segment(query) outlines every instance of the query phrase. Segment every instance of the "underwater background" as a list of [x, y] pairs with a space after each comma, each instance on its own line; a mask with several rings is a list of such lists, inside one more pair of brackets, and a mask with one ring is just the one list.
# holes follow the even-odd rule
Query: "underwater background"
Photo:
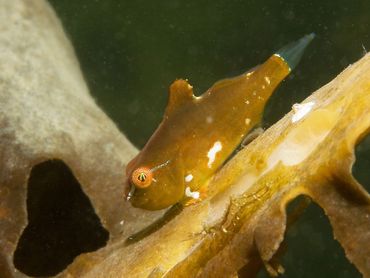
[[[198, 96], [217, 80], [237, 75], [265, 61], [274, 51], [306, 34], [314, 32], [317, 36], [306, 51], [301, 62], [274, 94], [265, 112], [263, 126], [267, 128], [286, 114], [294, 103], [301, 102], [314, 91], [330, 81], [350, 64], [355, 62], [370, 49], [370, 1], [295, 1], [291, 0], [279, 1], [203, 0], [183, 1], [175, 0], [157, 1], [77, 0], [71, 1], [49, 0], [60, 18], [75, 49], [91, 93], [99, 105], [138, 148], [142, 147], [160, 122], [167, 102], [168, 87], [175, 78], [188, 78]], [[301, 218], [287, 232], [287, 250], [281, 261], [286, 271], [282, 277], [362, 277], [345, 256], [343, 250], [333, 236], [330, 225], [321, 208], [314, 204], [309, 207]], [[370, 135], [356, 148], [357, 159], [354, 169], [354, 176], [370, 191]], [[269, 277], [263, 270], [258, 277]]]

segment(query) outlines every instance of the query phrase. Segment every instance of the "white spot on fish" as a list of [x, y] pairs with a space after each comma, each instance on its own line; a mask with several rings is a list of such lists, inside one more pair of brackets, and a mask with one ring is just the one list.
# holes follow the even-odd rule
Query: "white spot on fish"
[[265, 76], [264, 78], [267, 84], [269, 85], [271, 82], [269, 77]]
[[313, 102], [307, 102], [309, 103], [299, 104], [294, 104], [292, 107], [294, 113], [292, 117], [292, 123], [294, 123], [300, 120], [308, 114], [312, 109], [315, 103]]
[[215, 159], [216, 154], [222, 149], [222, 145], [220, 141], [216, 141], [212, 147], [208, 152], [207, 156], [209, 159], [208, 164], [207, 164], [210, 169], [213, 163]]
[[250, 104], [249, 100], [246, 100], [245, 102], [248, 106]]
[[188, 174], [185, 178], [185, 181], [188, 182], [189, 182], [193, 180], [193, 175], [192, 174]]
[[213, 117], [209, 116], [206, 117], [206, 121], [209, 125], [210, 124], [213, 122]]
[[248, 125], [251, 123], [251, 119], [250, 118], [246, 118], [245, 120], [245, 124]]
[[195, 199], [199, 199], [200, 195], [201, 194], [197, 191], [192, 192], [190, 188], [191, 187], [186, 187], [185, 191], [185, 195], [188, 197]]

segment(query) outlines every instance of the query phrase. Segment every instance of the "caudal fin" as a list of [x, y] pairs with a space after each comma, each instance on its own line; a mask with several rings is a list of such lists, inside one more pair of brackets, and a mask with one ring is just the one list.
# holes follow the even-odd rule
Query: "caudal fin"
[[279, 56], [284, 59], [289, 66], [292, 71], [297, 65], [301, 59], [302, 56], [306, 48], [313, 39], [314, 39], [315, 35], [316, 34], [312, 33], [307, 35], [306, 35], [297, 41], [292, 42], [278, 50], [275, 54]]

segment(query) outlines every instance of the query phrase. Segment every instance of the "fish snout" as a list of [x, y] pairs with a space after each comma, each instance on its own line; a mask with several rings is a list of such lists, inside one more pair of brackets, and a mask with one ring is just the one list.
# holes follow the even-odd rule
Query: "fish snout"
[[131, 184], [129, 176], [127, 176], [124, 178], [123, 187], [124, 187], [123, 191], [123, 195], [124, 199], [129, 200], [132, 196], [133, 192], [135, 188], [136, 187]]

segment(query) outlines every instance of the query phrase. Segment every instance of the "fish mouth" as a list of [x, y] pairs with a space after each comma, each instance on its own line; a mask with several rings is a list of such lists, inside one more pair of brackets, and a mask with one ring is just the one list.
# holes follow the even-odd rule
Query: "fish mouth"
[[135, 186], [129, 183], [129, 189], [130, 189], [126, 195], [126, 200], [129, 201], [133, 196], [135, 192], [136, 188]]
[[135, 191], [135, 186], [131, 184], [130, 180], [127, 177], [124, 182], [124, 192], [123, 196], [127, 201], [131, 199]]

